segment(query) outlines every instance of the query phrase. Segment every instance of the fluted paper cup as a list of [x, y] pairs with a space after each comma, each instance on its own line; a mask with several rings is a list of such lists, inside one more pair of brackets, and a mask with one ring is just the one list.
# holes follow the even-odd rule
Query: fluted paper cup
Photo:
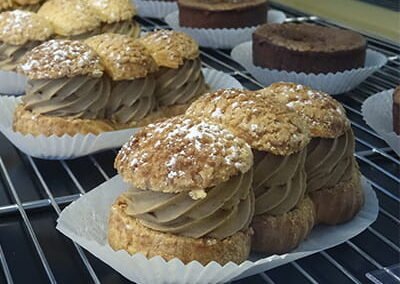
[[261, 83], [267, 86], [275, 82], [285, 81], [286, 82], [294, 82], [300, 84], [306, 85], [312, 88], [326, 92], [332, 95], [343, 93], [352, 90], [387, 63], [387, 57], [380, 53], [369, 49], [368, 48], [366, 56], [365, 67], [348, 70], [341, 72], [322, 74], [304, 73], [290, 72], [259, 67], [253, 64], [252, 42], [248, 41], [237, 46], [232, 50], [231, 55], [233, 59], [239, 63], [256, 79]]
[[[0, 130], [8, 139], [12, 143], [20, 150], [28, 155], [39, 158], [46, 159], [71, 159], [95, 153], [103, 150], [115, 148], [122, 146], [137, 130], [136, 128], [127, 129], [115, 131], [105, 132], [98, 135], [89, 134], [85, 135], [79, 134], [74, 136], [66, 135], [61, 137], [53, 136], [47, 137], [43, 135], [38, 136], [28, 135], [24, 135], [18, 132], [13, 131], [12, 125], [14, 112], [16, 108], [21, 102], [21, 98], [17, 97], [0, 96]], [[206, 82], [212, 91], [222, 88], [242, 88], [242, 85], [234, 78], [222, 72], [206, 68], [202, 69]]]
[[0, 95], [20, 95], [24, 93], [27, 80], [25, 76], [22, 75], [15, 72], [9, 71], [0, 71]]
[[392, 111], [393, 103], [393, 96], [394, 89], [390, 89], [376, 94], [372, 96], [365, 100], [362, 106], [362, 111], [363, 117], [367, 124], [379, 134], [382, 138], [396, 153], [400, 158], [400, 135], [395, 134], [393, 127], [393, 115]]
[[138, 11], [138, 15], [144, 17], [146, 17], [162, 19], [168, 15], [169, 14], [179, 9], [176, 2], [156, 1], [136, 0], [132, 0], [133, 4], [134, 4]]
[[[251, 40], [252, 34], [256, 29], [256, 26], [252, 27], [240, 28], [236, 29], [232, 28], [216, 29], [189, 28], [180, 26], [179, 21], [179, 11], [176, 11], [166, 16], [165, 20], [169, 26], [175, 30], [187, 33], [195, 39], [201, 47], [222, 48], [229, 49], [234, 47], [239, 44], [246, 41]], [[268, 23], [280, 23], [285, 22], [286, 16], [283, 12], [275, 10], [268, 10]]]
[[342, 243], [360, 233], [376, 220], [379, 208], [378, 201], [374, 192], [363, 177], [362, 184], [365, 195], [365, 202], [364, 206], [351, 222], [336, 226], [317, 226], [312, 232], [308, 239], [295, 250], [287, 254], [265, 257], [258, 255], [251, 255], [250, 259], [239, 265], [231, 262], [223, 266], [213, 261], [204, 266], [195, 260], [186, 265], [176, 258], [167, 262], [159, 256], [148, 259], [141, 253], [130, 255], [125, 251], [115, 251], [108, 245], [107, 238], [108, 218], [111, 205], [120, 194], [127, 190], [127, 186], [120, 176], [116, 176], [85, 195], [64, 209], [57, 221], [57, 229], [131, 281], [138, 283], [172, 283], [176, 284], [195, 283], [222, 283], [256, 274]]

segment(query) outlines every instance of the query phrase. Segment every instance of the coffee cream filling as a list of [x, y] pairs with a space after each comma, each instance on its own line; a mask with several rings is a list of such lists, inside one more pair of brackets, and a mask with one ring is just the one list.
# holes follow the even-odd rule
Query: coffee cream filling
[[290, 211], [303, 199], [306, 189], [306, 175], [304, 166], [306, 157], [306, 150], [287, 156], [279, 156], [264, 152], [256, 151], [255, 156], [254, 177], [253, 186], [255, 194], [255, 215], [265, 214], [272, 215], [281, 215]]
[[161, 67], [157, 74], [157, 86], [156, 97], [160, 106], [166, 106], [189, 103], [205, 92], [207, 88], [201, 68], [201, 62], [199, 58], [194, 60], [186, 60], [183, 65], [176, 69]]
[[252, 181], [252, 171], [234, 177], [227, 181], [208, 190], [205, 198], [195, 200], [190, 197], [188, 192], [177, 193], [167, 193], [155, 192], [148, 190], [142, 190], [131, 187], [125, 195], [128, 200], [127, 214], [138, 219], [143, 225], [153, 230], [195, 238], [208, 237], [218, 239], [223, 239], [233, 235], [238, 232], [248, 228], [254, 213], [254, 196], [251, 189]]
[[307, 149], [306, 169], [307, 175], [307, 190], [310, 192], [323, 188], [327, 188], [332, 187], [341, 182], [345, 182], [351, 180], [353, 171], [355, 165], [355, 161], [353, 156], [355, 144], [354, 135], [351, 129], [349, 129], [341, 136], [334, 139], [316, 138], [312, 139]]
[[16, 67], [20, 62], [23, 56], [27, 52], [40, 43], [38, 42], [28, 42], [22, 45], [13, 45], [2, 42], [1, 44], [0, 42], [0, 69], [6, 71], [15, 71]]

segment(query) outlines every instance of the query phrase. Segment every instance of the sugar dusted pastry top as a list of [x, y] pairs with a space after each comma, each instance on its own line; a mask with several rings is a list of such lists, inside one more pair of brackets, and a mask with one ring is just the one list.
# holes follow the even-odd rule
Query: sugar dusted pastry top
[[36, 47], [23, 56], [22, 62], [18, 67], [18, 71], [22, 73], [32, 80], [49, 79], [56, 79], [66, 77], [70, 78], [82, 75], [87, 75], [91, 77], [101, 77], [103, 73], [103, 68], [100, 62], [99, 56], [88, 46], [80, 41], [62, 40], [50, 40]]
[[49, 38], [52, 34], [53, 30], [49, 22], [40, 16], [32, 12], [25, 11], [19, 10], [11, 11], [0, 13], [0, 40], [1, 42], [13, 45], [22, 45], [29, 41], [43, 41]]
[[248, 171], [252, 166], [253, 158], [250, 146], [241, 139], [236, 137], [229, 131], [218, 125], [203, 121], [198, 118], [186, 118], [181, 115], [156, 124], [152, 124], [142, 129], [126, 144], [121, 148], [114, 165], [125, 181], [140, 189], [169, 193], [188, 192], [195, 198], [204, 198], [205, 190], [228, 180], [232, 177]]
[[46, 18], [52, 24], [56, 34], [64, 36], [69, 36], [78, 35], [86, 32], [91, 31], [100, 26], [100, 19], [95, 14], [93, 9], [83, 0], [49, 0], [42, 5], [38, 12], [38, 14]]
[[344, 134], [350, 127], [350, 123], [347, 117], [344, 109], [340, 103], [324, 92], [313, 90], [305, 86], [293, 83], [279, 82], [280, 83], [275, 83], [260, 91], [260, 93], [266, 96], [272, 96], [279, 100], [302, 116], [309, 126], [312, 137], [331, 138], [335, 138]]
[[144, 37], [140, 38], [141, 43], [148, 49], [159, 66], [173, 68], [177, 68], [183, 64], [185, 60], [191, 60], [196, 59], [199, 55], [199, 47], [195, 40], [188, 35], [182, 32], [178, 32], [170, 30], [160, 30], [147, 33]]
[[250, 91], [235, 89], [222, 89], [213, 93], [209, 93], [201, 97], [191, 105], [186, 114], [193, 117], [200, 116], [210, 119], [229, 128], [234, 134], [243, 139], [255, 150], [270, 152], [276, 155], [289, 155], [302, 149], [309, 143], [309, 131], [302, 119], [298, 115], [283, 104], [274, 99], [266, 99], [254, 92]]
[[85, 43], [87, 44], [98, 53], [109, 75], [115, 80], [132, 80], [145, 77], [149, 74], [157, 70], [157, 65], [146, 48], [138, 41], [126, 35], [108, 33], [92, 37], [86, 40]]
[[136, 13], [135, 8], [130, 0], [86, 0], [89, 5], [90, 5], [102, 22], [111, 23], [127, 20], [130, 20]]

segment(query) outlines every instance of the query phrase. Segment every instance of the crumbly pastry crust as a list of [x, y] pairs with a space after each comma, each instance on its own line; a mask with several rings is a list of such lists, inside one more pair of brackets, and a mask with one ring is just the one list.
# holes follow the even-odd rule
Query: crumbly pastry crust
[[129, 0], [87, 0], [87, 2], [94, 11], [97, 17], [99, 17], [102, 22], [108, 23], [112, 23], [132, 19], [132, 17], [136, 15], [136, 10], [131, 1]]
[[194, 117], [198, 116], [205, 117], [230, 129], [234, 134], [243, 139], [254, 149], [261, 151], [266, 151], [278, 155], [289, 155], [302, 149], [308, 144], [310, 139], [308, 129], [302, 119], [294, 112], [275, 100], [266, 98], [254, 92], [250, 91], [235, 89], [222, 89], [213, 93], [209, 93], [201, 97], [191, 105], [186, 114]]
[[17, 45], [22, 45], [30, 41], [43, 41], [49, 38], [53, 34], [53, 30], [50, 24], [47, 20], [40, 16], [32, 12], [17, 10], [13, 10], [15, 11], [4, 12], [0, 14], [0, 41], [8, 44]]
[[306, 86], [298, 84], [286, 82], [278, 82], [280, 83], [275, 83], [259, 91], [259, 93], [265, 96], [272, 96], [280, 101], [299, 114], [306, 122], [310, 129], [311, 137], [331, 138], [335, 138], [344, 134], [351, 126], [344, 109], [340, 103], [324, 92], [314, 90]]
[[101, 21], [87, 3], [86, 1], [78, 0], [47, 0], [39, 10], [38, 14], [46, 18], [52, 24], [56, 34], [67, 37], [82, 34], [93, 30], [100, 26]]
[[361, 184], [361, 174], [356, 166], [353, 170], [353, 176], [350, 181], [342, 182], [333, 187], [321, 189], [309, 194], [314, 203], [316, 210], [316, 222], [329, 225], [334, 225], [346, 222], [350, 220], [360, 211], [364, 204], [364, 196]]
[[218, 125], [195, 118], [188, 118], [180, 116], [156, 124], [152, 124], [142, 129], [127, 143], [121, 149], [115, 161], [115, 167], [126, 182], [140, 189], [171, 193], [186, 192], [193, 195], [204, 194], [207, 189], [228, 180], [233, 176], [246, 172], [252, 167], [253, 157], [250, 146], [241, 139], [235, 136], [229, 131]]
[[29, 52], [25, 54], [20, 65], [16, 68], [19, 72], [25, 75], [31, 80], [42, 79], [56, 79], [66, 77], [70, 78], [82, 75], [86, 75], [92, 77], [101, 77], [103, 74], [103, 66], [101, 65], [99, 56], [88, 46], [80, 41], [62, 40], [50, 40], [36, 47]]
[[111, 209], [109, 220], [108, 233], [108, 240], [111, 247], [115, 250], [124, 250], [131, 254], [141, 253], [150, 258], [156, 256], [161, 256], [167, 261], [176, 257], [180, 259], [184, 264], [196, 260], [205, 265], [211, 261], [215, 261], [222, 265], [231, 261], [239, 264], [247, 259], [250, 251], [251, 229], [241, 232], [235, 233], [233, 236], [220, 240], [209, 238], [203, 238], [197, 239], [159, 232], [147, 228], [140, 224], [138, 220], [127, 215], [125, 209], [127, 205], [123, 198], [119, 197], [115, 202]]
[[296, 208], [280, 216], [273, 216], [265, 214], [255, 216], [251, 225], [254, 231], [254, 234], [252, 240], [252, 250], [258, 252], [266, 253], [267, 255], [287, 253], [297, 247], [310, 233], [315, 223], [315, 210], [314, 205], [310, 198], [307, 197], [299, 203]]
[[146, 77], [147, 75], [156, 71], [158, 66], [146, 48], [138, 41], [126, 35], [107, 33], [108, 34], [103, 34], [92, 37], [86, 40], [85, 43], [95, 50], [100, 57], [103, 64], [107, 72], [115, 81], [120, 80], [132, 80]]
[[176, 69], [183, 64], [185, 60], [191, 60], [196, 59], [199, 55], [199, 48], [197, 42], [187, 34], [170, 30], [160, 30], [148, 33], [143, 37], [138, 40], [148, 49], [159, 66], [167, 67]]

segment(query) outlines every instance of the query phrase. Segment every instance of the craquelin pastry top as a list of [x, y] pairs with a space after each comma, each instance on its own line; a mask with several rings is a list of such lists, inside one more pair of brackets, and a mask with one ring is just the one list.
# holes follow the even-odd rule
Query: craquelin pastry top
[[157, 124], [152, 124], [139, 131], [130, 142], [123, 146], [116, 159], [115, 166], [125, 181], [140, 189], [168, 193], [191, 192], [191, 196], [201, 198], [207, 189], [227, 181], [232, 177], [241, 173], [246, 173], [251, 167], [253, 163], [253, 157], [250, 146], [241, 139], [236, 137], [229, 131], [220, 126], [193, 118], [187, 118], [179, 116]]
[[202, 116], [227, 126], [236, 135], [244, 139], [254, 150], [269, 152], [276, 155], [289, 155], [302, 149], [307, 145], [310, 139], [308, 128], [300, 117], [294, 112], [284, 105], [272, 99], [266, 100], [263, 96], [250, 91], [235, 89], [223, 89], [213, 93], [209, 93], [201, 97], [193, 103], [186, 113], [191, 116]]
[[100, 26], [101, 21], [92, 8], [88, 5], [86, 1], [78, 0], [49, 0], [42, 5], [38, 12], [38, 14], [49, 20], [53, 26], [54, 30], [57, 35], [68, 37], [69, 36], [74, 36], [86, 33], [96, 29], [96, 28]]
[[132, 80], [146, 77], [147, 75], [156, 71], [157, 69], [157, 65], [147, 49], [138, 41], [133, 39], [129, 36], [117, 34], [108, 33], [89, 38], [84, 42], [87, 44], [97, 52], [101, 59], [109, 76], [115, 81], [122, 80]]
[[92, 8], [95, 12], [95, 14], [99, 17], [101, 21], [107, 23], [111, 23], [123, 21], [132, 19], [132, 17], [136, 15], [136, 10], [132, 4], [130, 0], [87, 0], [87, 2]]
[[309, 126], [312, 137], [333, 138], [339, 137], [347, 131], [350, 127], [350, 123], [343, 107], [340, 103], [324, 92], [313, 90], [305, 86], [293, 83], [279, 82], [281, 83], [275, 83], [260, 91], [261, 94], [266, 95], [273, 96], [303, 117]]
[[185, 60], [193, 60], [199, 57], [199, 47], [195, 40], [185, 33], [168, 30], [160, 30], [153, 32], [147, 33], [144, 37], [140, 38], [141, 43], [148, 49], [159, 66], [171, 68], [177, 68], [183, 64]]

